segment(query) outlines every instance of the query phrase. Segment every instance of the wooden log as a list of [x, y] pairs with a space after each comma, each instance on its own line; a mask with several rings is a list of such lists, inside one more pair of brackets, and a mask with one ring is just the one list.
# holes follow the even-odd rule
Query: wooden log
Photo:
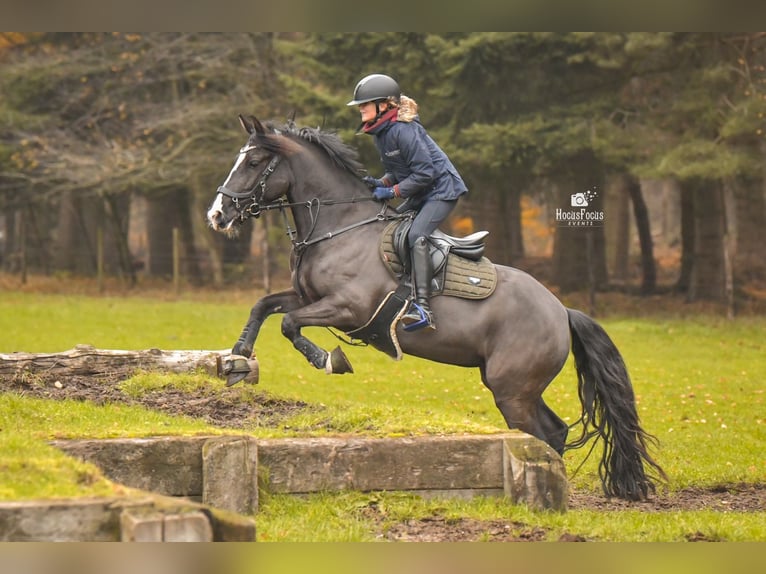
[[182, 373], [202, 370], [212, 375], [224, 376], [230, 374], [232, 361], [236, 359], [240, 365], [244, 359], [249, 370], [246, 377], [240, 378], [248, 382], [258, 382], [258, 364], [255, 358], [233, 357], [228, 350], [217, 351], [205, 350], [178, 350], [166, 351], [158, 349], [135, 350], [120, 350], [98, 349], [89, 345], [78, 345], [74, 348], [60, 353], [46, 354], [36, 354], [21, 352], [0, 355], [0, 376], [17, 376], [25, 373], [43, 376], [78, 375], [87, 376], [120, 375], [129, 376], [138, 371], [152, 371], [176, 373]]

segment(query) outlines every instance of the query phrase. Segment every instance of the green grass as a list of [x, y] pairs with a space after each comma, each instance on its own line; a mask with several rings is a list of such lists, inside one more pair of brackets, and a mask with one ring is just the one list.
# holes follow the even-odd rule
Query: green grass
[[[259, 541], [335, 542], [340, 541], [366, 542], [381, 539], [392, 526], [410, 520], [427, 519], [437, 516], [449, 521], [463, 518], [484, 521], [498, 520], [512, 524], [512, 535], [519, 536], [536, 527], [546, 530], [546, 540], [555, 541], [565, 534], [582, 536], [590, 540], [633, 542], [683, 542], [691, 534], [703, 534], [707, 540], [745, 541], [764, 540], [763, 513], [739, 513], [706, 511], [649, 513], [641, 510], [628, 510], [616, 512], [572, 511], [566, 513], [536, 512], [502, 499], [483, 497], [467, 500], [426, 499], [406, 493], [362, 493], [346, 492], [338, 494], [316, 494], [303, 498], [287, 495], [272, 496], [267, 500], [257, 518]], [[364, 509], [374, 506], [378, 521], [367, 517]]]
[[[764, 398], [766, 375], [763, 336], [766, 318], [756, 317], [728, 321], [712, 316], [687, 317], [645, 317], [600, 319], [622, 353], [632, 376], [642, 425], [662, 442], [655, 456], [671, 478], [670, 489], [742, 482], [759, 483], [766, 481]], [[279, 333], [279, 316], [267, 320], [256, 346], [262, 379], [257, 387], [237, 386], [245, 401], [256, 392], [309, 402], [315, 407], [284, 422], [282, 428], [248, 428], [255, 436], [291, 436], [352, 434], [371, 436], [504, 432], [505, 425], [477, 371], [442, 365], [408, 357], [399, 363], [373, 350], [342, 345], [356, 371], [353, 375], [329, 376], [312, 368]], [[236, 339], [249, 311], [249, 304], [189, 299], [162, 301], [141, 298], [93, 297], [5, 292], [0, 299], [0, 351], [59, 352], [84, 342], [101, 348], [226, 349]], [[114, 488], [93, 468], [73, 462], [45, 444], [47, 439], [67, 437], [102, 437], [221, 433], [200, 421], [157, 413], [135, 406], [57, 402], [0, 394], [1, 499], [102, 495]], [[554, 537], [564, 531], [604, 540], [680, 540], [685, 533], [700, 531], [712, 539], [757, 540], [766, 538], [764, 513], [691, 512], [651, 514], [635, 511], [602, 513], [570, 512], [564, 515], [535, 514], [500, 501], [436, 502], [392, 494], [379, 495], [393, 518], [450, 512], [485, 519], [500, 518], [541, 525]], [[266, 540], [368, 540], [373, 534], [359, 509], [372, 495], [345, 494], [295, 498], [270, 496], [258, 517], [259, 538]], [[545, 393], [546, 402], [564, 419], [573, 423], [580, 411], [571, 360]], [[123, 384], [123, 390], [135, 395], [160, 386], [221, 389], [222, 383], [201, 375], [165, 376], [141, 374]], [[587, 448], [566, 453], [565, 460], [574, 488], [598, 490], [595, 455], [573, 476], [586, 454]], [[340, 343], [325, 329], [306, 329], [304, 333], [328, 350]]]

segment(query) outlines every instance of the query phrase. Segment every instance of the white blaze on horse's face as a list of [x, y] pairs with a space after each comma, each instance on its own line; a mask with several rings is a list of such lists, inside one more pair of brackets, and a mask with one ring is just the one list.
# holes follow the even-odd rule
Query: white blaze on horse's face
[[[219, 192], [216, 196], [214, 201], [207, 213], [207, 218], [209, 223], [214, 230], [219, 231], [229, 230], [235, 222], [234, 217], [224, 224], [223, 219], [223, 194]], [[231, 170], [222, 187], [226, 187], [238, 169], [245, 160], [248, 152], [255, 147], [246, 145], [241, 149], [237, 158]]]
[[247, 145], [242, 147], [236, 160], [228, 176], [223, 185], [225, 187], [230, 181], [232, 177], [246, 158], [247, 152], [254, 148], [256, 146], [249, 146]]

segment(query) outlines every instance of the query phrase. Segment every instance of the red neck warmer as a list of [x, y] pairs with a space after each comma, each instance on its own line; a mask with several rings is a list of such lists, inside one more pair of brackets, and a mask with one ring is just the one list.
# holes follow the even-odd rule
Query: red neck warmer
[[386, 112], [376, 120], [374, 120], [363, 125], [362, 130], [363, 132], [367, 133], [379, 127], [385, 123], [397, 121], [398, 113], [398, 108], [394, 108]]

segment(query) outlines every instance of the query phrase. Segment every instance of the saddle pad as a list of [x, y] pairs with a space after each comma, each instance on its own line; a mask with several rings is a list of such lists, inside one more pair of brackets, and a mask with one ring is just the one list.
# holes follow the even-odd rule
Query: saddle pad
[[448, 256], [444, 278], [444, 286], [441, 294], [470, 299], [483, 299], [488, 297], [494, 292], [497, 281], [496, 269], [490, 260], [484, 257], [478, 261], [473, 261], [451, 254]]
[[[438, 281], [442, 288], [440, 293], [434, 292], [433, 295], [441, 294], [469, 299], [483, 299], [488, 297], [494, 292], [497, 282], [497, 275], [495, 265], [488, 259], [483, 257], [478, 261], [472, 261], [450, 253], [447, 260], [443, 281]], [[404, 273], [404, 267], [394, 247], [393, 235], [396, 228], [401, 222], [395, 221], [388, 225], [383, 232], [380, 244], [380, 252], [381, 258], [395, 279], [400, 279]]]

